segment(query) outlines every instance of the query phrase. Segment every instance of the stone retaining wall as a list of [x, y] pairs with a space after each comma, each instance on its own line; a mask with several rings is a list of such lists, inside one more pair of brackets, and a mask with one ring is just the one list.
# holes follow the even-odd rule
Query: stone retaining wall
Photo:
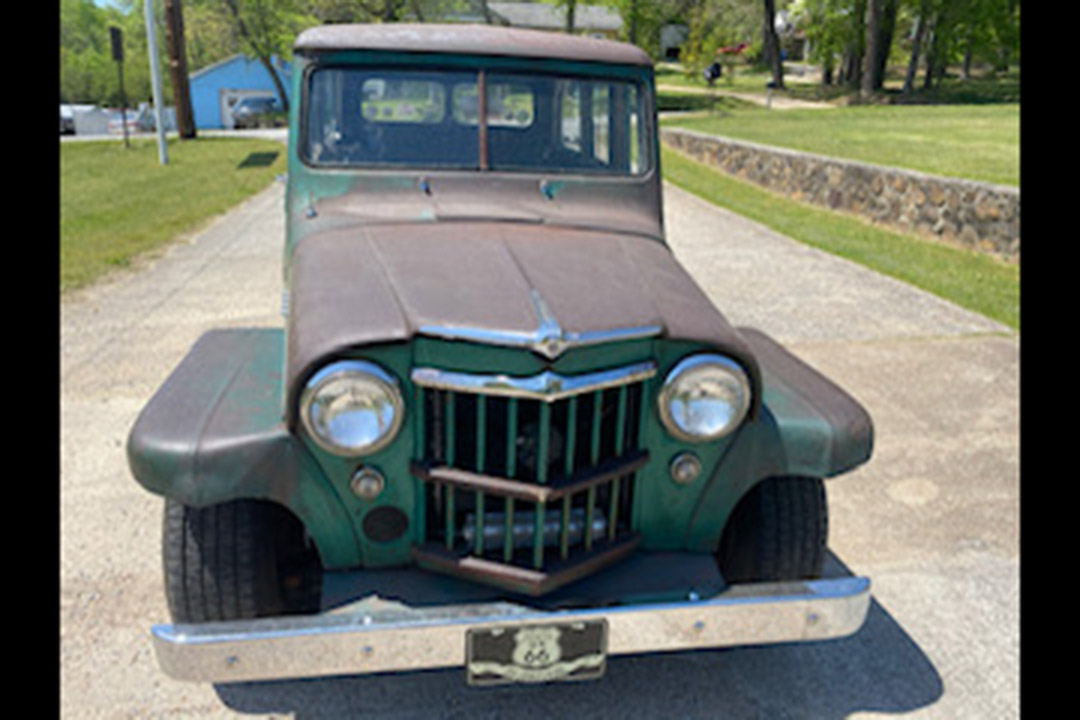
[[919, 233], [998, 255], [1012, 261], [1020, 261], [1020, 192], [1018, 188], [937, 176], [827, 157], [713, 136], [678, 128], [661, 128], [661, 140], [670, 146], [700, 161], [794, 199], [860, 215], [872, 221], [901, 231]]

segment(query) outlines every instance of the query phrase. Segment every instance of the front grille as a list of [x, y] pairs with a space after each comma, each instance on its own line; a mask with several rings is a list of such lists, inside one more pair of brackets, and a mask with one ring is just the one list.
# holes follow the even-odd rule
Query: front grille
[[632, 528], [636, 471], [649, 457], [640, 444], [646, 380], [653, 372], [652, 364], [593, 376], [578, 376], [580, 389], [567, 391], [574, 378], [559, 378], [545, 387], [557, 389], [554, 397], [544, 391], [517, 392], [518, 385], [502, 377], [497, 382], [421, 385], [425, 378], [413, 373], [418, 385], [417, 452], [414, 473], [424, 480], [424, 543], [417, 555], [423, 565], [538, 594], [586, 574], [629, 551], [637, 540]]

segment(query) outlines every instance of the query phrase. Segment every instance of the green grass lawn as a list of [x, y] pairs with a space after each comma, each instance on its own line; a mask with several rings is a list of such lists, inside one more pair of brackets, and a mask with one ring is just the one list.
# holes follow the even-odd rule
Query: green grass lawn
[[88, 285], [111, 269], [129, 265], [136, 256], [163, 246], [183, 233], [193, 231], [207, 221], [269, 185], [286, 167], [286, 147], [279, 142], [249, 139], [203, 138], [187, 141], [169, 140], [167, 166], [159, 165], [156, 140], [134, 139], [129, 150], [119, 141], [60, 143], [60, 292]]
[[956, 304], [987, 316], [1018, 330], [1020, 321], [1019, 268], [980, 253], [882, 229], [860, 219], [792, 201], [726, 175], [665, 147], [661, 151], [664, 175], [667, 180], [705, 199], [770, 227], [796, 240], [845, 258], [933, 293]]
[[852, 106], [818, 110], [770, 110], [742, 105], [727, 107], [708, 115], [665, 119], [664, 124], [742, 140], [882, 165], [900, 167], [940, 175], [1018, 186], [1020, 181], [1019, 104]]

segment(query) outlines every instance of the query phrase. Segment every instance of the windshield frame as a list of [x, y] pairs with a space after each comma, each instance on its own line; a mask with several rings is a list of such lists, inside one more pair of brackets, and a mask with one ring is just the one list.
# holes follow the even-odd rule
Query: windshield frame
[[[550, 59], [545, 60], [464, 55], [346, 51], [308, 55], [300, 81], [301, 99], [298, 108], [297, 156], [303, 165], [314, 170], [349, 173], [383, 171], [402, 173], [450, 172], [572, 176], [577, 175], [608, 180], [639, 180], [654, 174], [658, 161], [655, 138], [657, 130], [654, 106], [654, 92], [651, 69], [643, 67]], [[635, 171], [591, 171], [573, 167], [493, 168], [489, 166], [488, 120], [486, 112], [480, 112], [477, 133], [478, 158], [466, 166], [452, 164], [387, 162], [320, 162], [311, 157], [308, 133], [312, 114], [311, 104], [314, 74], [328, 69], [369, 71], [373, 70], [404, 71], [429, 74], [475, 72], [479, 100], [486, 106], [486, 83], [488, 75], [530, 75], [550, 78], [554, 80], [625, 82], [635, 87], [639, 109], [638, 147], [640, 167]]]

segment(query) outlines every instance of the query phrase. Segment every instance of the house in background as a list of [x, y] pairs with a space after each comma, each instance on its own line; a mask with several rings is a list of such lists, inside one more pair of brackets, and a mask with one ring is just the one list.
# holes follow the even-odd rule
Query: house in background
[[[277, 91], [269, 72], [258, 60], [236, 55], [192, 73], [189, 78], [190, 93], [196, 129], [231, 129], [233, 125], [231, 109], [240, 99], [253, 96], [277, 96]], [[291, 65], [275, 58], [272, 62], [279, 74], [287, 96], [290, 90]]]
[[[529, 2], [489, 2], [488, 7], [493, 16], [493, 22], [514, 27], [553, 31], [565, 31], [565, 10], [550, 4]], [[578, 3], [575, 12], [574, 32], [594, 37], [616, 39], [622, 26], [622, 20], [617, 10], [608, 7], [596, 5], [587, 5]]]
[[660, 30], [660, 41], [662, 57], [667, 60], [672, 61], [678, 61], [683, 47], [689, 38], [689, 28], [687, 25], [678, 23], [670, 23], [662, 26]]

